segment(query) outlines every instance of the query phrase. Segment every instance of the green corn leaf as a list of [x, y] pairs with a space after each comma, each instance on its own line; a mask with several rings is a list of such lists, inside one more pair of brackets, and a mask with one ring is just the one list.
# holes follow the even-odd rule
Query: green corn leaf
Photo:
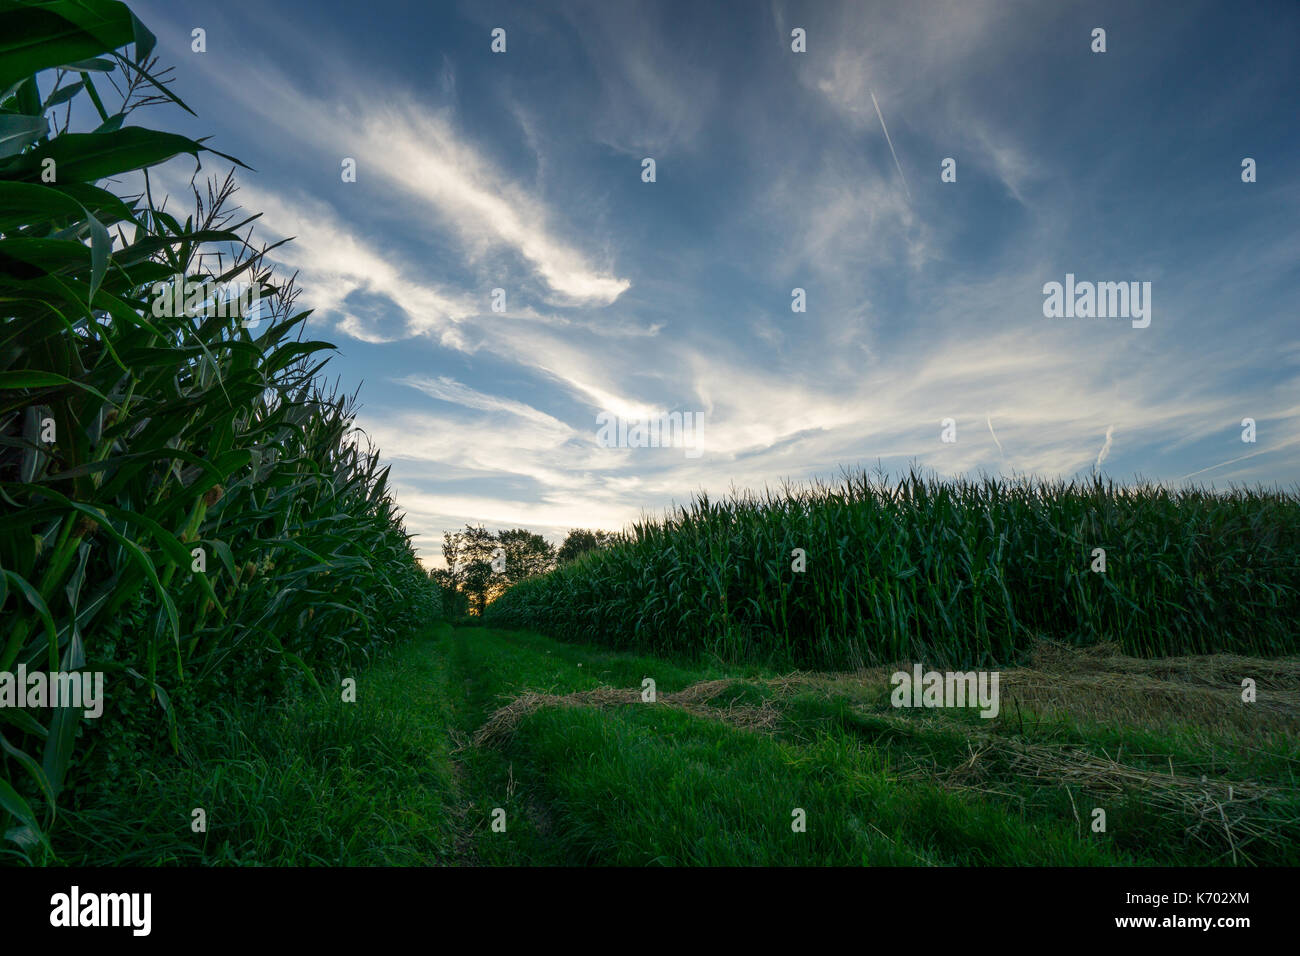
[[[7, 582], [16, 586], [30, 606], [36, 611], [44, 625], [48, 638], [57, 644], [58, 636], [53, 616], [39, 592], [29, 582], [16, 572], [0, 568], [0, 574]], [[8, 671], [22, 649], [11, 641], [0, 654], [0, 671]]]
[[126, 116], [124, 112], [120, 112], [110, 116], [102, 121], [101, 123], [93, 132], [97, 134], [111, 132], [115, 131], [121, 128]]
[[108, 73], [116, 69], [116, 64], [111, 60], [103, 58], [91, 58], [65, 64], [61, 68], [66, 70], [84, 73], [95, 72]]
[[49, 130], [48, 122], [44, 116], [30, 116], [18, 114], [0, 114], [0, 158], [14, 156], [47, 134]]
[[54, 107], [58, 106], [73, 98], [76, 94], [84, 89], [84, 82], [79, 81], [59, 89], [52, 93], [45, 101], [42, 107], [43, 111], [47, 111]]
[[60, 386], [71, 386], [87, 392], [109, 405], [113, 404], [106, 396], [91, 386], [52, 372], [36, 371], [25, 371], [0, 372], [0, 389], [35, 389]]
[[92, 215], [87, 214], [87, 222], [90, 228], [92, 265], [89, 295], [87, 299], [88, 305], [92, 302], [107, 270], [108, 262], [112, 246], [112, 241], [106, 228], [101, 222]]
[[180, 155], [191, 155], [197, 159], [205, 147], [184, 136], [134, 127], [126, 127], [102, 133], [65, 133], [34, 149], [0, 164], [0, 178], [33, 181], [39, 180], [45, 159], [54, 159], [60, 179], [92, 182], [131, 171], [154, 166]]
[[168, 723], [169, 737], [173, 747], [174, 751], [179, 751], [179, 740], [175, 716], [165, 689], [156, 682], [146, 677], [133, 668], [127, 667], [124, 671], [149, 686], [163, 711]]
[[[105, 511], [111, 511], [118, 517], [129, 514], [120, 509], [106, 507], [103, 511], [73, 500], [45, 486], [27, 485], [16, 485], [57, 502], [90, 518], [122, 547], [129, 558], [141, 569], [152, 584], [170, 624], [174, 641], [179, 652], [180, 640], [179, 616], [173, 598], [163, 586], [157, 575], [153, 563], [137, 544], [124, 536], [108, 521]], [[178, 556], [177, 547], [188, 562], [188, 554], [174, 537], [158, 527], [158, 540], [174, 561]], [[134, 524], [154, 524], [145, 517], [133, 514], [128, 517]]]
[[[20, 708], [0, 708], [0, 723], [9, 724], [17, 728], [22, 732], [43, 739], [48, 735], [47, 729], [26, 711]], [[0, 742], [4, 737], [0, 735]]]
[[132, 41], [135, 34], [132, 15], [124, 4], [110, 0], [57, 0], [37, 5], [6, 0], [0, 7], [0, 89], [9, 89], [14, 82], [43, 70], [117, 49]]
[[39, 842], [48, 852], [52, 852], [48, 839], [39, 825], [31, 808], [6, 780], [0, 778], [0, 806], [20, 822], [21, 827], [9, 829], [5, 833], [5, 838], [25, 848], [34, 841]]
[[134, 49], [135, 55], [135, 62], [139, 64], [148, 60], [156, 45], [156, 37], [132, 12], [131, 17]]
[[0, 232], [9, 232], [42, 219], [51, 220], [69, 219], [74, 220], [84, 215], [84, 205], [61, 190], [42, 184], [0, 181]]
[[[42, 768], [30, 755], [9, 743], [2, 733], [0, 735], [0, 749], [16, 760], [28, 773], [40, 789], [43, 795], [50, 806], [52, 814], [56, 813], [54, 792]], [[47, 737], [47, 732], [37, 723], [38, 735], [42, 738]]]

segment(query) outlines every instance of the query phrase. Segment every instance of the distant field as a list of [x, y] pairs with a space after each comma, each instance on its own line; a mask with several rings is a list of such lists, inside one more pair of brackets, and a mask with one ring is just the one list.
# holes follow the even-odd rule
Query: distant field
[[1018, 660], [1043, 637], [1078, 646], [1109, 642], [1136, 656], [1224, 652], [1270, 656], [1300, 652], [1300, 500], [1293, 492], [1238, 489], [1227, 493], [1088, 483], [928, 480], [914, 474], [892, 485], [861, 472], [838, 484], [713, 500], [702, 496], [664, 520], [636, 525], [620, 544], [512, 588], [486, 610], [489, 623], [536, 630], [559, 638], [669, 654], [707, 654], [726, 661], [746, 660], [801, 667], [855, 667], [909, 656], [937, 665], [1000, 664]]
[[[1040, 644], [1029, 667], [1004, 671], [1001, 714], [989, 721], [968, 710], [900, 711], [889, 706], [888, 668], [836, 673], [785, 673], [753, 666], [694, 665], [555, 641], [525, 632], [441, 625], [404, 644], [359, 679], [357, 705], [327, 704], [311, 696], [282, 706], [225, 713], [197, 738], [192, 759], [143, 770], [77, 810], [77, 829], [97, 837], [61, 847], [68, 862], [282, 864], [1111, 865], [1297, 864], [1300, 857], [1300, 658], [1260, 661], [1228, 656], [1147, 661], [1119, 655], [1112, 646], [1081, 651]], [[216, 807], [206, 836], [176, 826], [174, 809], [193, 805]], [[1256, 705], [1242, 705], [1236, 678], [1243, 672], [1265, 674]], [[646, 676], [657, 682], [656, 702], [641, 699]], [[793, 830], [794, 811], [803, 810], [805, 832]], [[1094, 830], [1097, 809], [1105, 812], [1105, 832]]]

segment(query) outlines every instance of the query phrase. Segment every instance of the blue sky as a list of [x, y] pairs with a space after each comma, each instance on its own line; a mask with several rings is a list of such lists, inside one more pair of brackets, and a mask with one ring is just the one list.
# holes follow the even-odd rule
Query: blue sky
[[[340, 346], [329, 368], [349, 389], [363, 383], [360, 423], [391, 461], [393, 486], [424, 559], [436, 565], [443, 532], [469, 523], [534, 529], [558, 541], [570, 527], [615, 528], [692, 496], [836, 474], [841, 466], [923, 467], [944, 474], [1110, 475], [1119, 481], [1294, 484], [1300, 477], [1300, 215], [1300, 4], [1171, 3], [588, 3], [204, 2], [134, 2], [198, 119], [158, 108], [134, 121], [204, 136], [257, 169], [240, 177], [243, 208], [263, 212], [258, 237], [297, 236], [274, 261], [299, 277], [312, 335]], [[1044, 317], [1044, 285], [1070, 273], [1080, 281], [1151, 282], [1151, 320]], [[597, 414], [644, 417], [676, 411], [704, 415], [698, 457], [677, 448], [608, 448], [597, 442]], [[207, 31], [207, 53], [190, 52], [192, 28]], [[1241, 182], [1242, 158], [1257, 161], [1257, 183]], [[357, 182], [341, 181], [342, 158], [357, 159]], [[506, 53], [492, 54], [490, 32], [506, 29]], [[1093, 28], [1106, 29], [1106, 53], [1091, 52]], [[807, 312], [791, 312], [793, 288], [805, 289]], [[956, 159], [956, 182], [940, 181], [944, 158]], [[179, 188], [190, 172], [176, 161], [167, 181]], [[492, 289], [506, 290], [506, 312], [491, 311]], [[806, 30], [806, 53], [791, 51], [793, 29]], [[1241, 441], [1244, 417], [1256, 420], [1256, 442]], [[656, 182], [642, 182], [643, 158], [656, 160]], [[943, 419], [956, 421], [956, 442], [941, 442]]]

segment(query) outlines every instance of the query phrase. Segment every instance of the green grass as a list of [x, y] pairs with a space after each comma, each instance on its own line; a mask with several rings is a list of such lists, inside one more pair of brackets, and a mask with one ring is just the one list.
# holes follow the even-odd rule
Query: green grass
[[[1239, 864], [1300, 864], [1300, 740], [1294, 732], [1251, 736], [1249, 746], [1227, 732], [1191, 724], [1154, 731], [1140, 721], [1124, 726], [1005, 708], [998, 718], [984, 721], [972, 711], [896, 711], [889, 706], [886, 679], [870, 672], [781, 688], [769, 668], [675, 661], [561, 642], [528, 632], [437, 625], [420, 631], [358, 675], [358, 703], [325, 702], [309, 689], [273, 707], [253, 702], [233, 705], [202, 721], [188, 756], [142, 765], [113, 786], [84, 791], [54, 836], [63, 863], [254, 865], [1210, 865]], [[1018, 753], [1066, 757], [1072, 769], [1086, 758], [1115, 757], [1134, 773], [1227, 781], [1267, 790], [1244, 817], [1228, 804], [1235, 840], [1144, 784], [1094, 788], [1048, 764], [1017, 773]], [[471, 738], [493, 713], [527, 691], [560, 695], [606, 687], [639, 688], [646, 675], [655, 678], [660, 702], [543, 707], [521, 718], [501, 743], [474, 745]], [[733, 681], [695, 712], [674, 707], [670, 696], [702, 681]], [[761, 730], [734, 725], [736, 708], [778, 705], [779, 719]], [[208, 810], [209, 833], [191, 833], [189, 813], [197, 805]], [[1107, 810], [1107, 832], [1091, 832], [1091, 808]], [[790, 828], [795, 807], [806, 811], [806, 833]], [[505, 810], [505, 833], [490, 826], [497, 808]]]
[[[83, 807], [67, 811], [55, 841], [64, 863], [92, 865], [429, 865], [454, 863], [457, 855], [459, 787], [449, 749], [447, 668], [443, 657], [431, 652], [439, 628], [429, 628], [357, 676], [357, 702], [344, 704], [337, 692], [326, 701], [310, 691], [277, 705], [249, 702], [216, 709], [195, 725], [187, 758], [165, 759], [119, 774], [113, 785], [82, 794]], [[207, 833], [191, 832], [191, 811], [197, 807], [207, 810]]]
[[[1091, 482], [927, 480], [914, 474], [892, 484], [859, 472], [838, 484], [713, 500], [704, 495], [660, 521], [640, 523], [612, 547], [515, 586], [487, 608], [487, 621], [498, 626], [529, 628], [564, 639], [673, 656], [683, 654], [807, 667], [849, 667], [913, 657], [937, 664], [968, 666], [1013, 662], [1042, 636], [1080, 645], [1113, 640], [1134, 655], [1234, 652], [1267, 656], [1300, 651], [1300, 500], [1294, 493], [1241, 489], [1225, 493]], [[1106, 550], [1106, 573], [1092, 571], [1096, 548]], [[806, 569], [795, 569], [795, 548], [805, 551]]]
[[[984, 792], [943, 787], [934, 781], [970, 759], [971, 730], [1062, 754], [1137, 754], [1134, 769], [1267, 782], [1279, 790], [1249, 822], [1269, 835], [1250, 843], [1238, 836], [1238, 862], [1294, 864], [1300, 860], [1300, 795], [1296, 779], [1300, 748], [1294, 735], [1258, 742], [1261, 753], [1238, 753], [1236, 744], [1194, 727], [1173, 735], [1054, 718], [1030, 720], [1007, 713], [990, 722], [967, 712], [898, 716], [880, 689], [853, 696], [822, 689], [794, 695], [773, 733], [756, 732], [657, 705], [545, 708], [523, 718], [504, 748], [463, 754], [479, 783], [477, 857], [494, 863], [765, 865], [808, 864], [1081, 865], [1133, 864], [1190, 865], [1233, 862], [1229, 845], [1179, 807], [1154, 802], [1142, 786], [1100, 795], [1059, 776], [1030, 780], [1006, 772], [995, 749], [985, 770]], [[599, 683], [638, 688], [642, 676], [655, 676], [660, 694], [724, 675], [751, 679], [714, 703], [756, 705], [770, 695], [756, 680], [774, 675], [761, 668], [724, 669], [715, 664], [692, 669], [660, 660], [555, 642], [531, 634], [475, 627], [444, 636], [441, 645], [452, 661], [453, 683], [469, 691], [458, 721], [466, 733], [511, 697], [527, 690], [561, 694], [589, 689]], [[507, 809], [507, 833], [492, 833], [485, 824], [492, 806]], [[1090, 810], [1099, 805], [1107, 811], [1107, 833], [1092, 833]], [[791, 810], [807, 811], [807, 833], [791, 831]]]

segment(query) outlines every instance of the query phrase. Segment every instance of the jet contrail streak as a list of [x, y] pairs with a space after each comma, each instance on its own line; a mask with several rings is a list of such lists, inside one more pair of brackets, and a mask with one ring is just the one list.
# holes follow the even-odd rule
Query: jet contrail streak
[[1176, 480], [1180, 481], [1223, 466], [1280, 450], [1300, 443], [1300, 438], [1292, 438], [1271, 448], [1263, 449], [1203, 468], [1183, 476]]
[[991, 415], [986, 412], [986, 422], [991, 435], [999, 450], [999, 453], [1005, 456], [1004, 450], [993, 429], [991, 422]]
[[874, 90], [870, 94], [892, 155], [904, 186], [905, 191], [910, 204], [910, 190], [909, 190], [895, 150], [877, 101], [874, 95]]

